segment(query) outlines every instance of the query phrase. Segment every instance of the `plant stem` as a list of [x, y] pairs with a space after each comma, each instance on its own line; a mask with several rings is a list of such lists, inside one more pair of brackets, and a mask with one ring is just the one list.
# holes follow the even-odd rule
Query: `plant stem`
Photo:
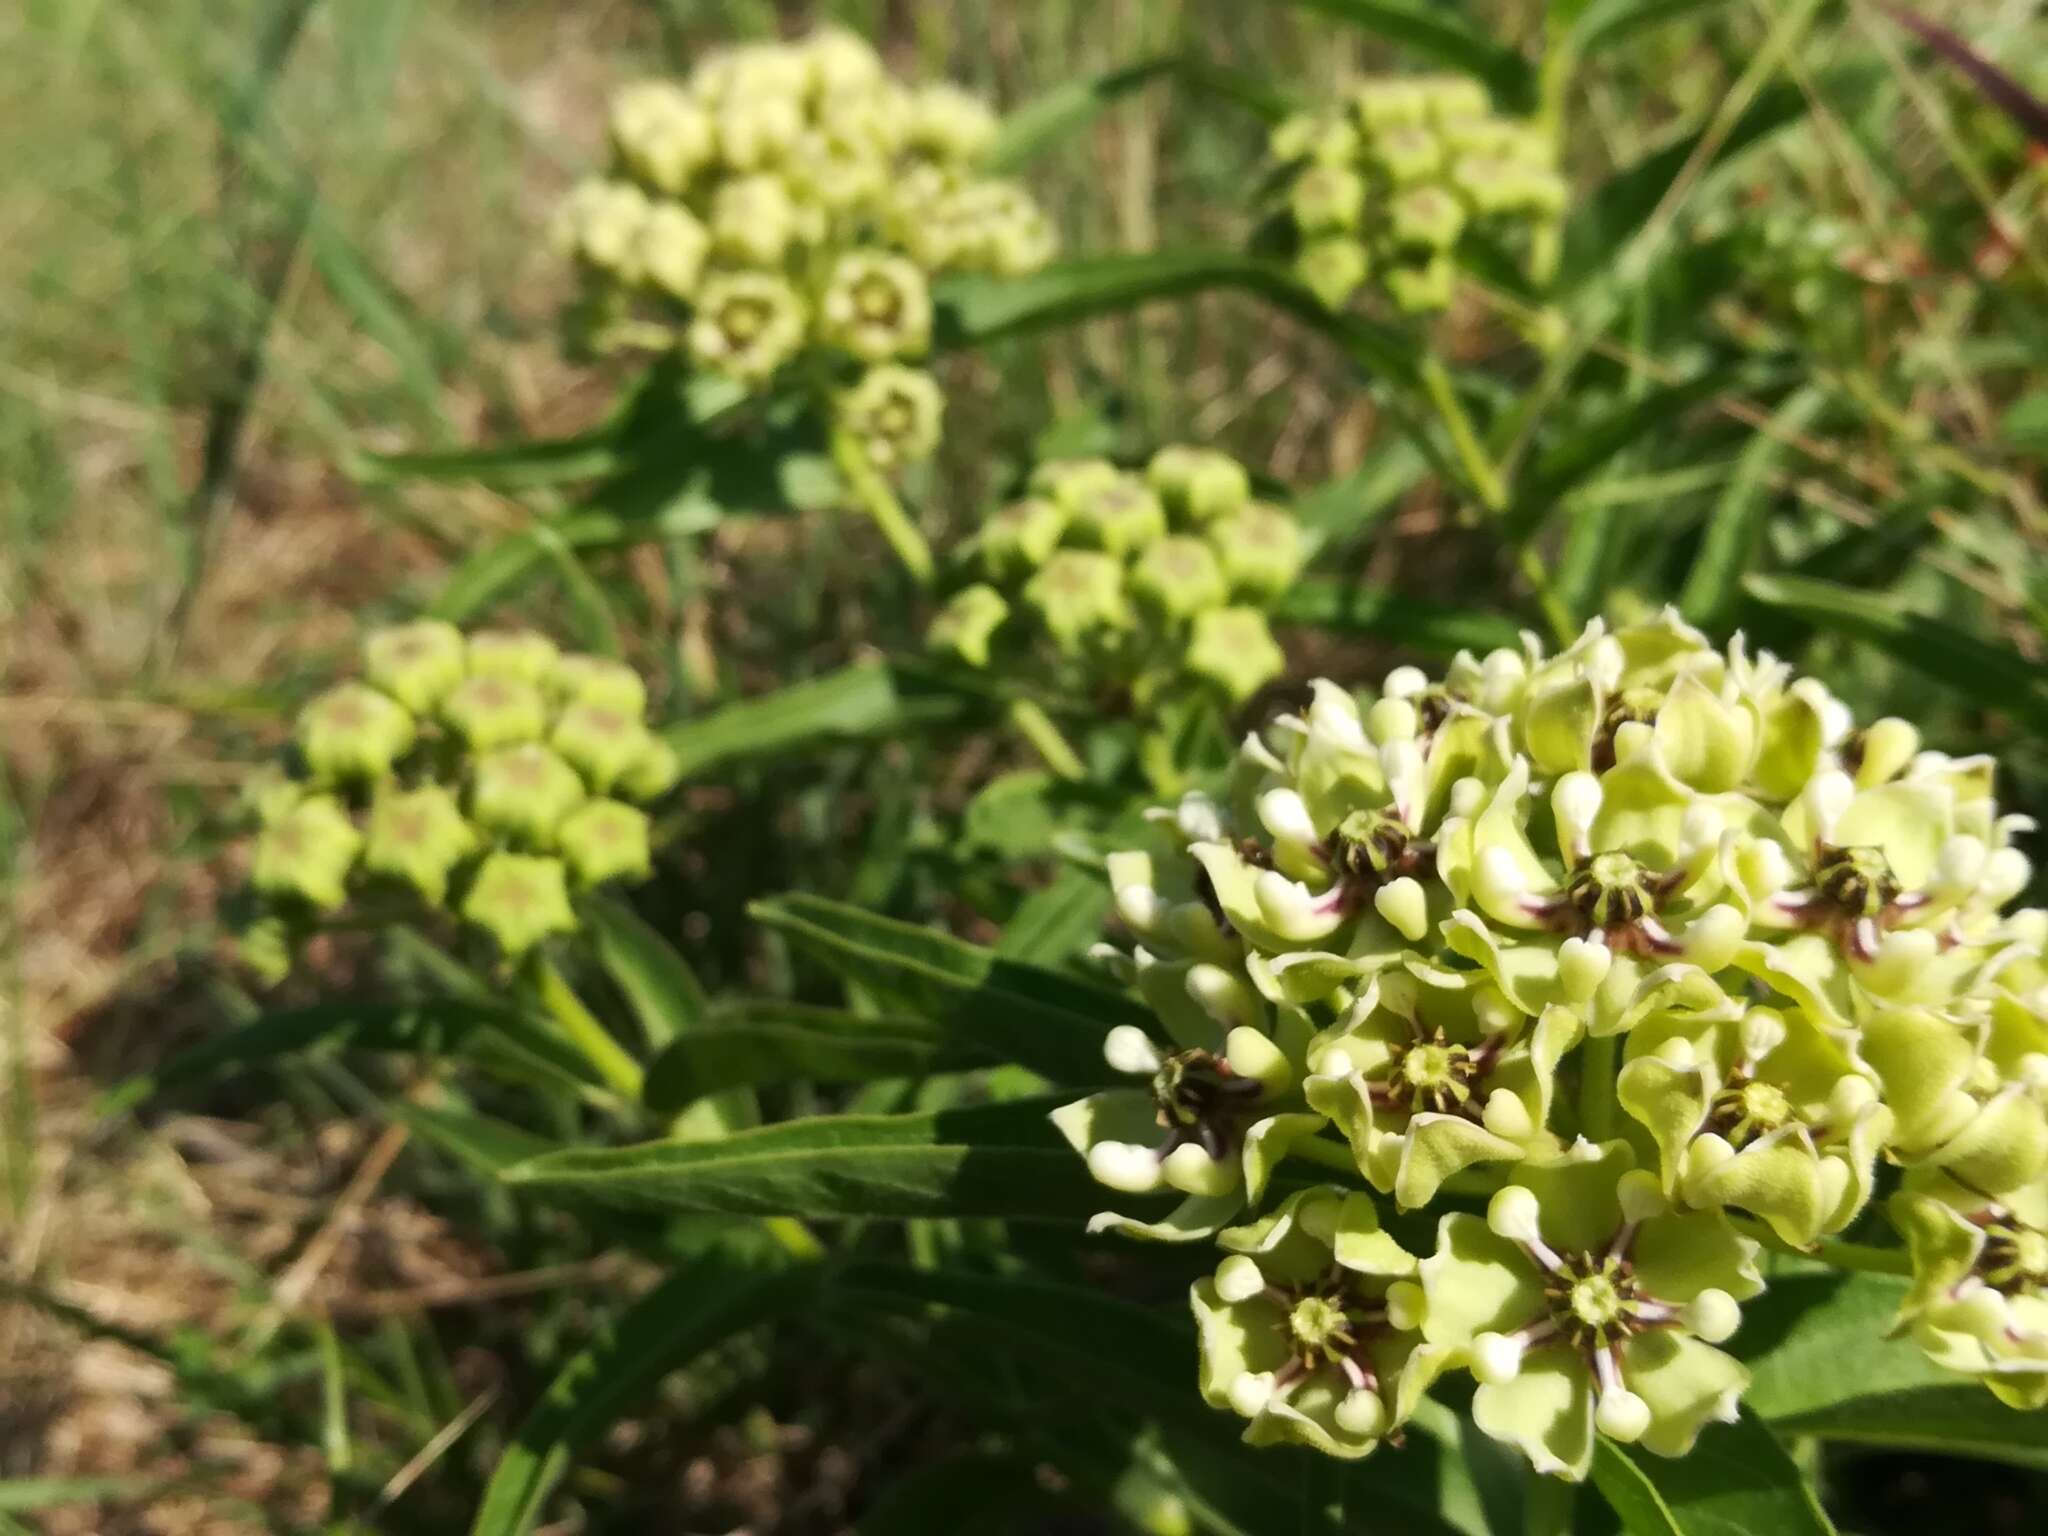
[[1571, 1536], [1576, 1489], [1574, 1485], [1559, 1478], [1538, 1472], [1531, 1468], [1527, 1474], [1523, 1504], [1523, 1536]]
[[1580, 1111], [1581, 1132], [1587, 1139], [1597, 1142], [1612, 1138], [1614, 1131], [1616, 1060], [1616, 1036], [1593, 1037], [1589, 1036], [1583, 1043], [1581, 1056]]
[[640, 1101], [644, 1076], [641, 1066], [622, 1047], [587, 1008], [552, 963], [536, 950], [526, 963], [526, 974], [540, 999], [568, 1038], [614, 1090], [635, 1104]]
[[1055, 775], [1070, 782], [1081, 782], [1087, 777], [1085, 765], [1053, 720], [1039, 704], [1025, 697], [1010, 700], [1007, 711], [1012, 726], [1031, 744]]
[[1905, 1250], [1884, 1248], [1824, 1237], [1809, 1248], [1803, 1249], [1783, 1239], [1766, 1223], [1750, 1217], [1730, 1216], [1731, 1224], [1744, 1234], [1772, 1251], [1821, 1263], [1839, 1269], [1865, 1273], [1907, 1276], [1912, 1273], [1911, 1258]]
[[834, 430], [831, 441], [834, 461], [859, 504], [872, 518], [904, 566], [920, 585], [930, 585], [936, 569], [930, 547], [883, 476], [878, 472], [858, 438], [846, 431]]
[[[1450, 438], [1470, 487], [1497, 525], [1511, 502], [1508, 488], [1462, 406], [1449, 375], [1435, 355], [1425, 354], [1420, 363], [1420, 377], [1430, 402]], [[1517, 567], [1529, 587], [1553, 637], [1561, 645], [1568, 645], [1576, 638], [1578, 627], [1556, 593], [1540, 557], [1529, 545], [1517, 543], [1514, 551]]]

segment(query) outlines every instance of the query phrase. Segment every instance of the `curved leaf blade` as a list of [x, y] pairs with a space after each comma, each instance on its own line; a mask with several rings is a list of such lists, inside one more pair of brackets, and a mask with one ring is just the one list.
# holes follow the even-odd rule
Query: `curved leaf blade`
[[555, 1153], [516, 1165], [502, 1176], [515, 1186], [623, 1207], [737, 1215], [845, 1218], [988, 1217], [1073, 1223], [1103, 1205], [1104, 1193], [1046, 1118], [1061, 1099], [1047, 1098], [962, 1109], [891, 1116], [819, 1116], [743, 1131], [717, 1141], [669, 1141]]
[[1532, 106], [1535, 93], [1534, 70], [1518, 52], [1493, 42], [1476, 29], [1445, 0], [1302, 0], [1288, 0], [1300, 8], [1317, 11], [1397, 43], [1434, 62], [1474, 75], [1486, 83], [1504, 104], [1519, 110]]
[[725, 1010], [673, 1041], [649, 1068], [643, 1100], [658, 1113], [672, 1114], [713, 1095], [795, 1081], [851, 1084], [956, 1071], [986, 1063], [987, 1058], [964, 1050], [932, 1022], [900, 1016], [871, 1017], [842, 1010], [766, 1001]]
[[1740, 596], [1740, 582], [1754, 554], [1766, 510], [1771, 478], [1790, 443], [1820, 411], [1827, 397], [1811, 385], [1796, 392], [1772, 415], [1770, 431], [1759, 431], [1743, 449], [1736, 468], [1709, 517], [1700, 547], [1679, 598], [1679, 608], [1688, 620], [1718, 634], [1732, 626]]
[[1592, 1478], [1630, 1536], [1794, 1536], [1833, 1536], [1834, 1528], [1786, 1450], [1757, 1417], [1746, 1411], [1734, 1424], [1710, 1424], [1688, 1456], [1667, 1459], [1601, 1438], [1596, 1449]]
[[665, 734], [681, 760], [681, 771], [686, 777], [738, 759], [761, 756], [814, 744], [893, 735], [913, 725], [944, 719], [965, 709], [968, 698], [930, 683], [920, 673], [880, 661], [865, 661], [677, 723]]
[[1297, 582], [1282, 598], [1272, 614], [1278, 622], [1315, 625], [1341, 631], [1382, 635], [1414, 648], [1448, 654], [1464, 649], [1484, 650], [1517, 643], [1519, 628], [1511, 617], [1475, 609], [1455, 608], [1381, 588], [1332, 581], [1311, 580]]

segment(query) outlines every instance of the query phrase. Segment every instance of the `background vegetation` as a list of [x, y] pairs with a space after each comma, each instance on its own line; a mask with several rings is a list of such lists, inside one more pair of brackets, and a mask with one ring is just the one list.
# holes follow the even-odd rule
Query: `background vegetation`
[[[0, 1011], [6, 1067], [0, 1271], [0, 1531], [440, 1530], [461, 1522], [556, 1370], [659, 1276], [600, 1232], [495, 1187], [429, 1118], [470, 1092], [443, 1061], [348, 1052], [272, 1061], [110, 1115], [102, 1092], [259, 1011], [221, 947], [213, 901], [236, 881], [235, 792], [304, 697], [351, 655], [359, 625], [475, 593], [475, 608], [620, 640], [678, 718], [830, 676], [834, 741], [806, 714], [784, 751], [700, 763], [641, 914], [681, 945], [709, 991], [815, 998], [832, 990], [747, 903], [796, 887], [1064, 959], [1099, 925], [1093, 876], [1061, 873], [1054, 836], [1089, 810], [1010, 774], [1030, 757], [908, 668], [846, 666], [915, 650], [919, 603], [867, 526], [820, 508], [732, 511], [706, 530], [676, 497], [395, 472], [370, 456], [588, 432], [624, 380], [562, 360], [555, 324], [566, 281], [542, 234], [555, 199], [600, 154], [605, 93], [716, 41], [802, 26], [814, 8], [686, 0], [27, 0], [0, 13], [0, 520]], [[1076, 252], [1175, 252], [1147, 280], [1171, 300], [995, 341], [946, 362], [953, 403], [944, 455], [908, 497], [938, 536], [966, 529], [1036, 455], [1213, 441], [1297, 492], [1326, 542], [1287, 636], [1294, 674], [1363, 677], [1541, 622], [1517, 549], [1535, 551], [1572, 617], [1664, 603], [1798, 657], [1865, 713], [1908, 713], [1942, 749], [1997, 753], [2011, 809], [2042, 812], [2048, 562], [2036, 456], [2048, 433], [2048, 240], [2038, 155], [2011, 120], [1876, 4], [1689, 0], [1563, 5], [1586, 57], [1566, 106], [1576, 207], [1563, 257], [1567, 351], [1551, 361], [1508, 343], [1511, 286], [1467, 307], [1452, 338], [1462, 392], [1490, 426], [1538, 400], [1505, 522], [1476, 520], [1330, 334], [1217, 279], [1210, 253], [1244, 248], [1269, 108], [1365, 71], [1430, 60], [1344, 20], [1373, 6], [1200, 0], [822, 5], [916, 72], [954, 76], [1045, 128], [1027, 171]], [[860, 1341], [831, 1312], [725, 1338], [586, 1453], [549, 1512], [564, 1531], [934, 1529], [993, 1488], [1045, 1531], [1155, 1518], [1169, 1481], [1108, 1467], [1098, 1490], [1042, 1482], [980, 1438], [1030, 1397], [1012, 1358], [971, 1334]], [[1856, 1445], [1826, 1464], [1845, 1527], [1903, 1531], [1968, 1508], [1979, 1529], [2038, 1530], [2048, 1499], [2035, 1473]], [[2025, 78], [2043, 34], [2032, 0], [1942, 0], [1926, 10]], [[407, 962], [337, 939], [297, 1000], [403, 992]], [[489, 564], [573, 497], [593, 536], [493, 588]], [[672, 1237], [711, 1291], [754, 1235], [710, 1222]], [[1543, 6], [1469, 0], [1478, 34], [1537, 56]], [[1080, 1418], [1050, 1431], [1081, 1466], [1101, 1427]], [[912, 1254], [972, 1236], [912, 1223]], [[692, 530], [644, 541], [647, 516]]]

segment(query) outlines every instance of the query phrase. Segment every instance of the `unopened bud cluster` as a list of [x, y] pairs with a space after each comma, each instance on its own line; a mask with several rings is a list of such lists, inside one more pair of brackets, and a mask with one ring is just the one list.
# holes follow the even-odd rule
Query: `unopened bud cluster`
[[975, 170], [995, 134], [996, 120], [983, 102], [948, 84], [910, 87], [891, 78], [867, 43], [843, 31], [822, 30], [797, 43], [741, 46], [708, 54], [683, 81], [643, 81], [620, 92], [611, 104], [612, 170], [577, 187], [559, 213], [558, 234], [584, 279], [583, 314], [594, 342], [680, 347], [696, 367], [760, 391], [787, 374], [827, 397], [836, 417], [884, 468], [929, 456], [937, 442], [942, 402], [936, 383], [919, 364], [931, 346], [933, 276], [950, 271], [1027, 272], [1049, 260], [1055, 241], [1046, 215], [1022, 187]]
[[443, 622], [422, 621], [373, 632], [363, 646], [363, 678], [335, 686], [308, 703], [297, 719], [288, 774], [266, 783], [254, 796], [259, 823], [250, 879], [267, 912], [252, 934], [252, 956], [281, 971], [300, 932], [351, 907], [402, 922], [445, 911], [490, 937], [509, 956], [578, 926], [571, 898], [580, 891], [650, 873], [650, 827], [644, 805], [667, 793], [677, 779], [677, 755], [646, 723], [645, 685], [632, 669], [611, 659], [564, 653], [542, 635], [526, 632], [463, 632]]
[[[1536, 645], [1458, 657], [1441, 680], [1401, 667], [1365, 696], [1319, 681], [1307, 709], [1246, 740], [1230, 793], [1158, 813], [1162, 845], [1109, 858], [1116, 910], [1137, 945], [1106, 957], [1152, 1007], [1158, 1028], [1114, 1030], [1107, 1056], [1141, 1083], [1071, 1104], [1054, 1117], [1101, 1183], [1130, 1196], [1177, 1196], [1171, 1208], [1105, 1212], [1094, 1225], [1169, 1241], [1215, 1237], [1228, 1256], [1195, 1291], [1207, 1397], [1251, 1419], [1249, 1434], [1359, 1456], [1393, 1433], [1438, 1375], [1470, 1373], [1476, 1423], [1549, 1473], [1582, 1478], [1598, 1434], [1681, 1455], [1708, 1422], [1733, 1416], [1748, 1373], [1721, 1345], [1761, 1286], [1756, 1239], [1816, 1252], [1866, 1210], [1883, 1164], [1903, 1170], [1888, 1208], [1917, 1277], [1899, 1321], [1934, 1359], [2024, 1407], [2048, 1403], [2048, 912], [2010, 908], [2031, 877], [2015, 839], [2029, 824], [1997, 808], [1992, 761], [1929, 751], [1904, 719], [1859, 724], [1823, 685], [1736, 641], [1723, 651], [1669, 614], [1612, 632], [1596, 623], [1559, 656]], [[1301, 1193], [1248, 1226], [1284, 1157], [1353, 1167], [1362, 1190]], [[1380, 1228], [1375, 1199], [1423, 1212], [1454, 1199], [1427, 1254], [1407, 1254]]]
[[1099, 459], [1052, 461], [1035, 468], [1025, 497], [991, 515], [966, 553], [964, 585], [930, 627], [929, 645], [976, 668], [1016, 668], [1093, 695], [1112, 690], [1129, 696], [1142, 710], [1168, 693], [1206, 689], [1230, 704], [1243, 701], [1283, 672], [1286, 660], [1268, 625], [1267, 612], [1294, 579], [1305, 553], [1300, 526], [1286, 508], [1255, 500], [1244, 466], [1218, 451], [1176, 445], [1159, 450], [1140, 474]]
[[1334, 309], [1371, 283], [1402, 313], [1421, 316], [1448, 308], [1457, 286], [1457, 244], [1466, 229], [1478, 226], [1510, 246], [1558, 218], [1566, 199], [1549, 140], [1536, 126], [1497, 116], [1484, 86], [1467, 77], [1386, 77], [1358, 82], [1340, 106], [1287, 118], [1272, 133], [1270, 150], [1283, 172], [1279, 193], [1297, 240], [1296, 272], [1301, 282]]

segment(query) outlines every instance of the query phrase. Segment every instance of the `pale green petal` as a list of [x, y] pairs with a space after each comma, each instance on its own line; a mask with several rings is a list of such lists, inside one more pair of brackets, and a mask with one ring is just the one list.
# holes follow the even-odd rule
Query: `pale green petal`
[[1285, 1314], [1277, 1304], [1262, 1295], [1240, 1303], [1226, 1303], [1217, 1294], [1213, 1280], [1205, 1277], [1192, 1286], [1189, 1299], [1199, 1334], [1198, 1386], [1205, 1403], [1214, 1408], [1230, 1408], [1229, 1386], [1244, 1374], [1278, 1371], [1290, 1358]]
[[1537, 1197], [1540, 1210], [1540, 1228], [1546, 1243], [1561, 1253], [1583, 1253], [1604, 1249], [1623, 1223], [1617, 1188], [1621, 1175], [1633, 1167], [1634, 1158], [1626, 1143], [1616, 1140], [1597, 1145], [1581, 1140], [1560, 1155], [1529, 1158], [1517, 1171], [1514, 1181], [1528, 1187]]
[[1460, 1116], [1424, 1112], [1410, 1121], [1392, 1192], [1403, 1209], [1417, 1209], [1429, 1204], [1448, 1177], [1484, 1162], [1515, 1161], [1526, 1150], [1520, 1145]]
[[1690, 1163], [1682, 1186], [1686, 1202], [1697, 1207], [1732, 1206], [1764, 1219], [1781, 1239], [1797, 1247], [1807, 1247], [1818, 1238], [1833, 1206], [1822, 1177], [1821, 1160], [1808, 1137], [1792, 1126], [1754, 1141], [1724, 1161], [1708, 1166]]
[[1539, 1271], [1516, 1244], [1493, 1233], [1480, 1217], [1459, 1213], [1441, 1218], [1436, 1250], [1418, 1266], [1427, 1301], [1422, 1333], [1431, 1344], [1464, 1347], [1480, 1332], [1513, 1332], [1541, 1316], [1546, 1305]]
[[1591, 1464], [1594, 1445], [1594, 1395], [1586, 1365], [1565, 1348], [1540, 1349], [1525, 1360], [1518, 1376], [1502, 1384], [1479, 1386], [1473, 1399], [1473, 1420], [1484, 1433], [1519, 1449], [1538, 1471], [1576, 1482], [1583, 1479]]
[[1170, 1243], [1189, 1242], [1211, 1237], [1243, 1210], [1244, 1200], [1241, 1192], [1215, 1196], [1189, 1196], [1158, 1221], [1149, 1221], [1112, 1211], [1098, 1212], [1090, 1218], [1087, 1229], [1091, 1235], [1108, 1232], [1131, 1238]]
[[1914, 889], [1928, 882], [1940, 850], [1952, 831], [1953, 796], [1931, 785], [1897, 782], [1859, 793], [1832, 829], [1829, 840], [1840, 847], [1874, 846], [1883, 852], [1894, 874], [1907, 889]]
[[1640, 1056], [1623, 1067], [1616, 1082], [1616, 1098], [1622, 1108], [1648, 1130], [1659, 1151], [1661, 1183], [1668, 1194], [1675, 1189], [1685, 1149], [1705, 1119], [1711, 1098], [1711, 1084], [1704, 1066], [1679, 1067], [1657, 1056]]
[[1723, 1290], [1739, 1301], [1757, 1295], [1765, 1288], [1755, 1261], [1759, 1244], [1738, 1234], [1719, 1212], [1676, 1212], [1649, 1218], [1639, 1226], [1632, 1252], [1637, 1275], [1647, 1294], [1664, 1301], [1684, 1304], [1708, 1288]]
[[1620, 1364], [1625, 1385], [1644, 1399], [1651, 1411], [1651, 1423], [1640, 1443], [1659, 1455], [1678, 1456], [1690, 1451], [1701, 1429], [1709, 1422], [1731, 1422], [1737, 1417], [1739, 1396], [1749, 1386], [1749, 1371], [1722, 1351], [1686, 1334], [1659, 1330], [1640, 1335], [1620, 1346]]
[[1901, 1305], [1899, 1320], [1905, 1323], [1940, 1302], [1971, 1272], [1983, 1247], [1984, 1233], [1961, 1211], [1931, 1196], [1909, 1190], [1893, 1195], [1886, 1208], [1889, 1220], [1905, 1239], [1913, 1263], [1913, 1284]]

